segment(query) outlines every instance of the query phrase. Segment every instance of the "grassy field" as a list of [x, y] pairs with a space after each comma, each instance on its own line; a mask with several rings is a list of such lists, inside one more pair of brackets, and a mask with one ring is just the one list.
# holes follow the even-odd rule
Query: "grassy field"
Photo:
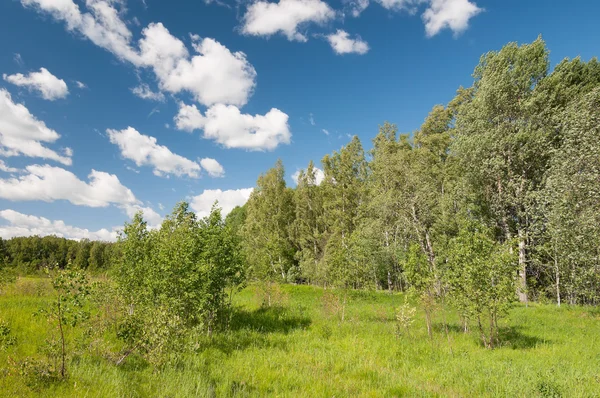
[[200, 339], [194, 353], [187, 355], [180, 363], [157, 372], [139, 357], [131, 355], [121, 367], [87, 349], [72, 359], [67, 380], [36, 386], [14, 366], [28, 357], [40, 357], [45, 341], [53, 327], [42, 317], [32, 316], [48, 299], [49, 287], [43, 281], [23, 278], [0, 294], [0, 319], [9, 325], [17, 343], [0, 347], [0, 396], [97, 397], [283, 396], [326, 397], [462, 396], [551, 397], [585, 397], [600, 396], [600, 314], [589, 308], [543, 305], [514, 308], [502, 325], [503, 346], [493, 350], [483, 349], [475, 333], [464, 334], [455, 315], [449, 314], [449, 336], [445, 334], [439, 310], [433, 340], [428, 338], [422, 312], [417, 310], [415, 323], [399, 337], [396, 332], [395, 310], [405, 301], [399, 294], [354, 292], [350, 294], [343, 321], [332, 303], [332, 297], [322, 289], [303, 286], [283, 286], [278, 307], [262, 308], [254, 287], [246, 288], [235, 300], [237, 308], [230, 332]]

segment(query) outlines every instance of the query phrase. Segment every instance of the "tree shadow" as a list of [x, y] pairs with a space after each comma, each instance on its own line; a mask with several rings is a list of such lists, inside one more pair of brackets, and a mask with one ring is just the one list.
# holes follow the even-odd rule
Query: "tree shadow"
[[525, 334], [522, 331], [522, 326], [509, 326], [507, 327], [500, 327], [498, 331], [499, 342], [499, 346], [515, 349], [531, 349], [543, 344], [552, 344], [551, 340]]
[[295, 315], [285, 308], [272, 306], [274, 307], [262, 307], [253, 311], [236, 308], [232, 309], [229, 315], [228, 327], [223, 331], [215, 333], [210, 337], [198, 340], [196, 351], [202, 351], [209, 348], [216, 349], [228, 355], [236, 351], [244, 350], [251, 347], [256, 348], [276, 348], [286, 350], [287, 344], [283, 336], [296, 329], [306, 329], [311, 323], [311, 318]]
[[452, 323], [445, 324], [443, 323], [433, 323], [432, 327], [435, 332], [445, 333], [447, 327], [448, 332], [457, 334], [458, 333], [464, 333], [464, 327], [461, 325], [456, 324]]
[[247, 330], [263, 334], [276, 333], [281, 333], [286, 334], [295, 329], [306, 329], [311, 323], [311, 319], [307, 317], [292, 314], [283, 307], [262, 307], [252, 311], [240, 309], [234, 309], [230, 318], [229, 331], [236, 331]]
[[[502, 347], [516, 349], [528, 349], [535, 348], [542, 344], [552, 344], [551, 340], [541, 338], [522, 333], [523, 327], [519, 326], [508, 326], [506, 327], [500, 327], [498, 331], [498, 347]], [[445, 326], [444, 323], [435, 323], [433, 326], [433, 331], [445, 334], [446, 326], [449, 333], [458, 334], [464, 333], [463, 326], [455, 323], [450, 323]], [[471, 325], [467, 333], [477, 336], [479, 344], [483, 346], [483, 344], [479, 338], [479, 330]]]

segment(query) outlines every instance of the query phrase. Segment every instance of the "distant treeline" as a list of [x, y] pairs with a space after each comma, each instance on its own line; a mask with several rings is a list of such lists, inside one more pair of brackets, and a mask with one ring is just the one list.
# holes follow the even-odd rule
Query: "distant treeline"
[[33, 274], [45, 267], [54, 268], [64, 268], [70, 264], [75, 267], [95, 272], [106, 270], [110, 265], [110, 260], [113, 255], [114, 244], [107, 242], [84, 240], [77, 241], [55, 236], [31, 236], [29, 237], [17, 237], [5, 240], [0, 237], [0, 268], [11, 268], [21, 274]]

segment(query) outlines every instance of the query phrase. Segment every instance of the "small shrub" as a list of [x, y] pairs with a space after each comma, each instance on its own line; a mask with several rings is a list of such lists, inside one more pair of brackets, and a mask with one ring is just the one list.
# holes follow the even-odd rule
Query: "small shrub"
[[257, 288], [255, 293], [257, 300], [260, 304], [261, 307], [286, 307], [289, 302], [289, 296], [281, 287], [278, 283], [272, 282], [260, 283]]
[[340, 318], [342, 322], [345, 320], [345, 312], [347, 301], [347, 295], [345, 291], [341, 292], [325, 291], [322, 297], [322, 303], [323, 311], [326, 317], [330, 317], [334, 316]]
[[16, 337], [11, 334], [11, 329], [6, 321], [0, 321], [0, 351], [7, 349], [7, 348], [16, 344]]
[[548, 380], [542, 380], [537, 383], [537, 391], [539, 395], [544, 398], [561, 398], [562, 394], [558, 386], [555, 382]]
[[34, 358], [27, 358], [18, 364], [18, 373], [24, 380], [26, 385], [34, 390], [38, 390], [60, 380], [61, 376], [59, 371], [53, 364], [46, 360]]
[[399, 338], [405, 331], [408, 334], [413, 323], [414, 323], [416, 311], [416, 307], [412, 307], [408, 302], [407, 297], [405, 297], [405, 301], [398, 309], [396, 313], [396, 334]]
[[325, 324], [318, 329], [319, 335], [323, 338], [327, 340], [331, 337], [333, 333], [332, 329], [329, 325]]

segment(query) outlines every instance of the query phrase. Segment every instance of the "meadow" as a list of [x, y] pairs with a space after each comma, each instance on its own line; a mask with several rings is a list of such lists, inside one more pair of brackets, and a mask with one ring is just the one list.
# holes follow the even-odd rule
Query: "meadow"
[[[599, 312], [591, 307], [576, 307], [539, 304], [517, 305], [501, 323], [501, 345], [493, 350], [483, 348], [475, 330], [465, 334], [457, 316], [449, 310], [437, 309], [432, 340], [428, 336], [422, 310], [416, 309], [414, 323], [408, 327], [398, 324], [396, 317], [398, 309], [405, 301], [400, 293], [348, 291], [343, 321], [338, 292], [308, 286], [280, 285], [271, 307], [261, 305], [262, 299], [256, 286], [249, 286], [235, 297], [229, 331], [198, 336], [192, 350], [177, 361], [158, 370], [136, 355], [130, 356], [118, 367], [84, 338], [85, 327], [75, 330], [70, 340], [75, 342], [66, 380], [37, 382], [19, 366], [28, 358], [43, 358], [47, 338], [57, 329], [44, 318], [33, 314], [49, 302], [52, 292], [47, 280], [21, 277], [17, 282], [6, 287], [0, 297], [0, 318], [11, 331], [0, 339], [0, 397], [191, 397], [253, 396], [368, 397], [421, 396], [591, 397], [600, 395], [600, 377]], [[114, 343], [108, 335], [105, 342], [109, 346]]]

